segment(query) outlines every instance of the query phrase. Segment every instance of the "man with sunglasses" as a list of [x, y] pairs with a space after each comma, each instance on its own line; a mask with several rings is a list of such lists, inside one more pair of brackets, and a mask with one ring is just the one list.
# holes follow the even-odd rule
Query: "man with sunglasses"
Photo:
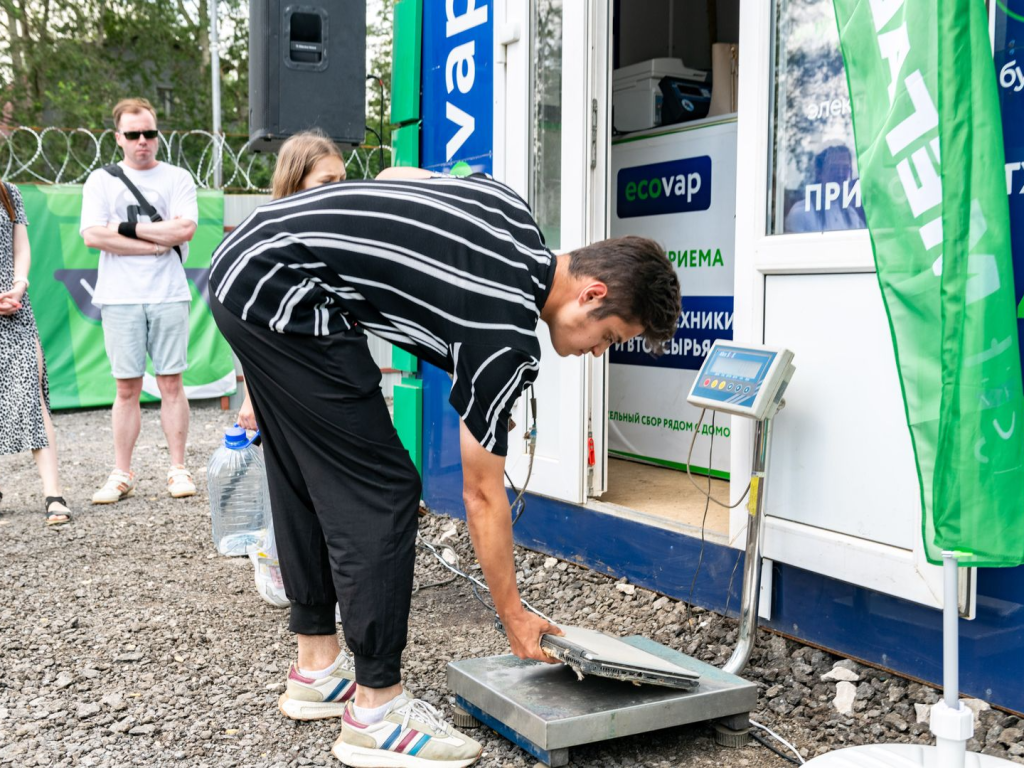
[[171, 458], [166, 488], [172, 497], [194, 496], [196, 488], [184, 460], [190, 412], [181, 377], [186, 368], [191, 294], [183, 266], [199, 219], [195, 185], [189, 172], [156, 159], [160, 141], [154, 107], [143, 98], [122, 99], [113, 109], [116, 142], [125, 155], [122, 163], [93, 171], [84, 185], [80, 234], [88, 247], [101, 250], [93, 303], [101, 308], [105, 346], [117, 386], [112, 415], [114, 443], [114, 469], [105, 483], [92, 497], [95, 504], [112, 504], [131, 495], [136, 485], [130, 462], [141, 427], [140, 399], [148, 354], [152, 361], [161, 398], [161, 422]]

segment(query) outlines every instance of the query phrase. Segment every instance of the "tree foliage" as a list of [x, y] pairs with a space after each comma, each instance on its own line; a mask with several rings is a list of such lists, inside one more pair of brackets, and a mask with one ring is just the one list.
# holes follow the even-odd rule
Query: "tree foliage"
[[[123, 97], [138, 96], [149, 99], [156, 108], [162, 132], [212, 130], [211, 53], [209, 3], [217, 1], [221, 82], [222, 128], [235, 151], [241, 150], [248, 132], [248, 0], [0, 0], [0, 125], [100, 129], [112, 128], [111, 107]], [[380, 137], [367, 132], [366, 145], [391, 144], [390, 109], [393, 0], [377, 0], [370, 5], [371, 15], [367, 22], [368, 70], [366, 122]], [[209, 159], [209, 143], [197, 137], [180, 142], [194, 171]], [[268, 185], [273, 158], [259, 158], [251, 170], [254, 183]], [[375, 152], [361, 170], [370, 176], [390, 164], [390, 151], [380, 156]], [[41, 179], [54, 176], [46, 157], [36, 159]], [[74, 151], [83, 139], [71, 135], [67, 140]], [[55, 156], [64, 151], [54, 137]], [[88, 158], [88, 142], [79, 154]], [[31, 145], [20, 154], [32, 156]]]
[[[206, 0], [0, 0], [0, 78], [6, 103], [5, 122], [14, 124], [98, 128], [111, 127], [110, 109], [117, 100], [130, 95], [146, 97], [157, 107], [162, 129], [208, 128], [212, 122], [211, 109], [209, 7]], [[248, 3], [244, 0], [219, 0], [223, 127], [228, 131], [247, 130]]]

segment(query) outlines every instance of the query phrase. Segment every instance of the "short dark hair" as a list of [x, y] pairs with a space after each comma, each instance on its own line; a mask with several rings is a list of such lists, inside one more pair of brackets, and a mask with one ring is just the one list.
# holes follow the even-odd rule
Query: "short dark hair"
[[590, 277], [604, 282], [608, 289], [607, 295], [598, 307], [590, 313], [597, 320], [613, 315], [643, 326], [643, 337], [656, 354], [662, 354], [664, 345], [675, 335], [681, 310], [680, 284], [675, 269], [658, 243], [650, 239], [637, 236], [627, 236], [598, 242], [571, 252], [568, 270], [572, 277]]

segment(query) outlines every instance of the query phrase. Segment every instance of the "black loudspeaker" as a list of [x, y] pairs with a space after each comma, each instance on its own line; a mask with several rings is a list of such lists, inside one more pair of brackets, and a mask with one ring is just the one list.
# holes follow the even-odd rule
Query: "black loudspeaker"
[[250, 0], [249, 63], [249, 141], [252, 151], [274, 153], [288, 136], [314, 127], [319, 128], [339, 144], [356, 146], [363, 142], [365, 135], [365, 63], [366, 9], [365, 0], [319, 0], [295, 5], [285, 0]]

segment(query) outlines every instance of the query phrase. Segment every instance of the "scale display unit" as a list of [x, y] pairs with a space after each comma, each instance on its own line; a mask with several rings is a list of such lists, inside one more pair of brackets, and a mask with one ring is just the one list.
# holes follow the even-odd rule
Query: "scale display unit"
[[739, 746], [746, 742], [750, 713], [757, 704], [757, 685], [738, 677], [750, 657], [756, 636], [761, 566], [760, 552], [772, 419], [782, 406], [782, 396], [795, 370], [790, 350], [717, 340], [706, 358], [687, 399], [694, 406], [756, 420], [756, 424], [738, 643], [728, 662], [720, 669], [639, 636], [621, 638], [622, 643], [693, 673], [698, 682], [692, 689], [683, 690], [653, 685], [638, 685], [589, 673], [581, 681], [571, 667], [522, 660], [510, 654], [449, 662], [446, 679], [459, 707], [551, 767], [568, 764], [570, 748], [599, 741], [703, 721], [714, 721], [718, 743]]
[[760, 421], [770, 417], [777, 411], [787, 384], [794, 370], [792, 365], [793, 353], [788, 350], [747, 346], [721, 341], [716, 341], [704, 362], [687, 399], [691, 405]]

